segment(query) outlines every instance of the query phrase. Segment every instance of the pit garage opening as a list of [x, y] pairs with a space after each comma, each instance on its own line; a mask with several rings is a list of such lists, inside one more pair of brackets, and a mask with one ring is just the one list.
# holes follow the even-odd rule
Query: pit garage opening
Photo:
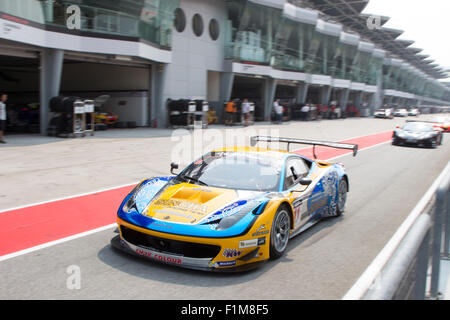
[[96, 129], [117, 128], [131, 128], [150, 125], [151, 108], [150, 107], [150, 94], [151, 66], [148, 62], [139, 64], [127, 63], [119, 63], [116, 58], [111, 58], [111, 62], [106, 61], [96, 62], [92, 62], [92, 58], [88, 59], [81, 57], [75, 57], [66, 53], [64, 62], [61, 83], [60, 94], [66, 96], [75, 96], [85, 99], [90, 99], [95, 101], [95, 120], [97, 124], [104, 124]]
[[236, 99], [243, 100], [246, 98], [251, 102], [255, 103], [255, 121], [264, 121], [264, 88], [265, 90], [264, 82], [264, 78], [260, 77], [249, 77], [237, 75], [234, 78], [233, 88], [231, 95], [231, 99]]
[[[276, 88], [275, 95], [275, 100], [280, 100], [280, 105], [282, 105], [284, 110], [283, 115], [283, 121], [288, 121], [292, 119], [294, 111], [294, 107], [298, 107], [295, 109], [300, 109], [300, 106], [296, 102], [296, 83], [287, 81], [283, 81], [279, 80]], [[276, 119], [271, 119], [274, 120]]]
[[26, 49], [16, 49], [3, 41], [0, 44], [0, 92], [8, 94], [7, 109], [7, 113], [6, 134], [25, 133], [40, 133], [39, 106], [39, 85], [40, 77], [38, 56], [36, 51], [26, 51]]

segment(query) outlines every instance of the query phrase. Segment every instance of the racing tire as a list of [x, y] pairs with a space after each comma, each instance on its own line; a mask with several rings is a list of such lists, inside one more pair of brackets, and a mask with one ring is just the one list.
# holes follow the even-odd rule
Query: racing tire
[[337, 217], [341, 216], [345, 209], [345, 206], [347, 197], [348, 185], [346, 180], [342, 179], [339, 183], [338, 188], [338, 195], [336, 203], [336, 217]]
[[289, 239], [290, 233], [290, 224], [291, 226], [289, 210], [283, 205], [278, 208], [278, 209], [274, 217], [272, 224], [270, 235], [270, 259], [274, 260], [279, 258], [285, 253]]

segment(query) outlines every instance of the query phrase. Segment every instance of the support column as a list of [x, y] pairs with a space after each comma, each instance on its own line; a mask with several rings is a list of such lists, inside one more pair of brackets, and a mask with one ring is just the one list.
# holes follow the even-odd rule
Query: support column
[[320, 100], [322, 105], [328, 105], [330, 100], [331, 93], [332, 87], [330, 86], [323, 86], [321, 89], [321, 96]]
[[342, 89], [340, 93], [339, 104], [340, 107], [343, 113], [345, 111], [348, 103], [349, 96], [350, 90], [348, 89]]
[[150, 116], [151, 120], [149, 124], [150, 126], [159, 128], [163, 128], [167, 127], [168, 123], [168, 117], [167, 102], [164, 96], [164, 92], [167, 69], [167, 65], [160, 63], [156, 63], [152, 65], [151, 74], [151, 109]]
[[307, 94], [309, 86], [309, 84], [307, 83], [303, 83], [296, 87], [296, 91], [295, 93], [296, 99], [296, 103], [298, 104], [302, 104], [306, 103]]
[[234, 81], [235, 74], [232, 72], [224, 72], [220, 74], [220, 99], [219, 101], [221, 104], [216, 111], [216, 114], [219, 119], [219, 123], [224, 123], [224, 117], [223, 113], [224, 111], [223, 104], [231, 99], [231, 97]]
[[369, 115], [372, 116], [373, 116], [376, 109], [379, 109], [376, 104], [376, 93], [373, 93], [372, 95], [371, 93], [368, 99]]
[[357, 108], [361, 111], [361, 109], [363, 105], [363, 94], [365, 94], [361, 91], [356, 94], [354, 103]]
[[270, 115], [272, 110], [277, 84], [277, 80], [272, 78], [266, 78], [264, 82], [264, 118], [266, 121], [270, 121]]
[[52, 49], [44, 48], [40, 57], [40, 130], [41, 134], [46, 135], [48, 126], [49, 103], [51, 98], [59, 95], [63, 65], [64, 51], [59, 49]]

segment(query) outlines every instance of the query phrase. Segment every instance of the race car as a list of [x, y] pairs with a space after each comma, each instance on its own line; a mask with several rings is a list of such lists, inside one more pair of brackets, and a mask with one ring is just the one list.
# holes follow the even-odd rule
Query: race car
[[396, 117], [407, 117], [408, 115], [408, 113], [407, 109], [396, 109], [393, 114]]
[[444, 132], [450, 132], [450, 117], [440, 116], [441, 117], [436, 117], [432, 119], [429, 122], [433, 124], [433, 126], [437, 128], [441, 128], [443, 131]]
[[[311, 159], [289, 151], [289, 144], [302, 144], [313, 145], [314, 155], [316, 146], [323, 146], [352, 150], [355, 157], [358, 150], [358, 145], [307, 140], [266, 137], [251, 137], [251, 146], [218, 149], [204, 155], [177, 174], [178, 165], [171, 163], [171, 176], [149, 178], [142, 181], [127, 195], [118, 209], [117, 220], [119, 234], [111, 240], [112, 247], [154, 261], [187, 268], [211, 271], [241, 271], [253, 268], [271, 259], [277, 259], [285, 253], [289, 239], [315, 224], [323, 218], [340, 216], [344, 210], [349, 189], [349, 179], [343, 165]], [[260, 148], [255, 145], [262, 141], [287, 143], [287, 151]]]
[[393, 115], [392, 114], [391, 109], [379, 109], [374, 112], [374, 117], [376, 118], [393, 119]]
[[407, 121], [405, 125], [401, 127], [396, 128], [393, 133], [392, 145], [406, 145], [423, 146], [432, 148], [436, 148], [437, 146], [442, 144], [443, 136], [442, 129], [433, 127], [433, 125], [429, 123], [420, 121]]
[[97, 111], [95, 114], [95, 123], [98, 124], [104, 124], [110, 126], [112, 126], [118, 122], [118, 117], [117, 115], [110, 112], [105, 112]]

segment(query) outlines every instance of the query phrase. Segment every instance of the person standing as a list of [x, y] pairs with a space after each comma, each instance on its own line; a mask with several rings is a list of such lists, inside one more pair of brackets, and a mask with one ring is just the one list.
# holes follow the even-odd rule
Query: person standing
[[226, 114], [225, 125], [233, 126], [233, 120], [235, 108], [236, 104], [232, 101], [230, 101], [226, 103]]
[[282, 122], [283, 111], [283, 107], [279, 104], [279, 99], [278, 99], [274, 101], [273, 107], [276, 114], [276, 119], [278, 124], [281, 124]]
[[307, 121], [308, 120], [308, 116], [310, 109], [309, 104], [304, 105], [301, 109], [301, 115], [302, 115], [301, 117], [303, 121]]
[[242, 111], [244, 118], [245, 122], [245, 126], [248, 126], [249, 124], [249, 120], [250, 106], [250, 102], [249, 104], [248, 99], [244, 99], [243, 103], [242, 104]]
[[5, 104], [8, 98], [9, 97], [5, 94], [1, 94], [0, 99], [0, 143], [6, 143], [3, 139], [3, 135], [6, 128], [6, 121], [7, 117], [6, 110], [6, 106]]

